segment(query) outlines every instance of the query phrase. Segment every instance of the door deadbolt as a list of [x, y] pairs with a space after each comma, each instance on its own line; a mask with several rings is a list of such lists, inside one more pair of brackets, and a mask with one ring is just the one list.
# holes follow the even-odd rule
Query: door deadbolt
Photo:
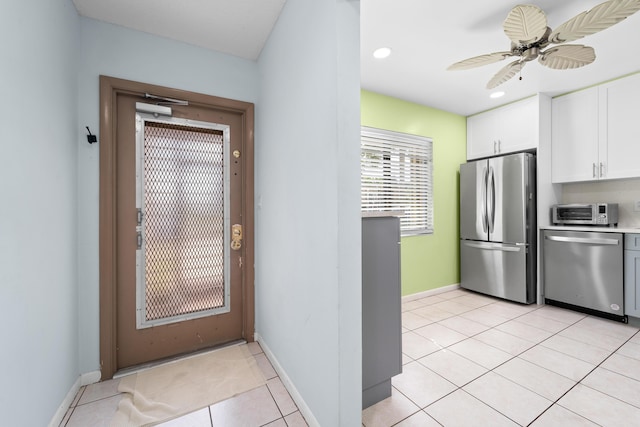
[[239, 158], [241, 156], [241, 152], [239, 150], [235, 150], [233, 151], [233, 155], [235, 158]]
[[235, 250], [239, 250], [241, 248], [242, 244], [243, 233], [242, 230], [242, 225], [240, 224], [234, 224], [233, 226], [232, 224], [231, 237], [231, 249]]

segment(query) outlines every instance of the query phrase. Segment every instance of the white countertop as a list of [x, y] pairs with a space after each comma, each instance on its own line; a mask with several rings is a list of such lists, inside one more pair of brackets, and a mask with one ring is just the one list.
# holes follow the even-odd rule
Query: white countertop
[[543, 230], [575, 231], [602, 232], [607, 233], [605, 232], [615, 233], [613, 232], [622, 233], [635, 233], [640, 234], [640, 227], [614, 227], [592, 226], [572, 226], [568, 225], [566, 226], [541, 226], [540, 229]]
[[362, 218], [377, 217], [399, 217], [401, 216], [405, 213], [401, 211], [368, 211], [366, 212], [362, 212], [361, 215]]

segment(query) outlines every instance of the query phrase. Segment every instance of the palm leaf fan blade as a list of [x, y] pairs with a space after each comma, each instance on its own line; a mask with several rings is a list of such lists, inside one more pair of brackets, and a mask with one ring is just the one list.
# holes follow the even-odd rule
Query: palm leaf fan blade
[[518, 60], [508, 64], [496, 73], [493, 78], [489, 81], [487, 85], [487, 89], [492, 89], [512, 78], [514, 76], [521, 70], [525, 63]]
[[570, 42], [596, 33], [610, 27], [632, 15], [640, 10], [640, 0], [609, 0], [598, 5], [593, 8], [578, 15], [562, 24], [549, 35], [549, 41], [552, 43], [561, 43]]
[[541, 64], [553, 69], [558, 69], [562, 70], [578, 68], [592, 63], [595, 59], [595, 53], [593, 48], [591, 47], [580, 45], [563, 45], [546, 50], [538, 59]]
[[540, 40], [545, 34], [547, 27], [547, 21], [546, 16], [542, 10], [538, 7], [533, 5], [518, 5], [511, 10], [504, 22], [503, 27], [505, 33], [514, 44], [518, 45], [531, 43]]
[[464, 70], [486, 65], [494, 63], [503, 60], [507, 57], [512, 56], [512, 52], [495, 52], [493, 53], [481, 55], [463, 60], [455, 63], [449, 66], [446, 70]]

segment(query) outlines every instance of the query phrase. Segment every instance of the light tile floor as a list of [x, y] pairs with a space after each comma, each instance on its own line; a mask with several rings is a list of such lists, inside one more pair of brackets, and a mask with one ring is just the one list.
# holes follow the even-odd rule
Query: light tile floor
[[364, 427], [459, 426], [640, 426], [640, 334], [636, 327], [551, 306], [520, 305], [458, 289], [403, 304], [403, 373], [393, 378], [392, 396], [362, 411]]
[[[159, 425], [169, 427], [207, 427], [236, 426], [257, 427], [261, 426], [278, 427], [307, 427], [306, 422], [258, 343], [248, 343], [248, 347], [255, 358], [267, 381], [265, 385], [181, 417]], [[90, 427], [108, 426], [116, 412], [121, 395], [117, 390], [119, 379], [113, 379], [81, 388], [60, 425], [68, 427]]]
[[[393, 378], [392, 396], [364, 410], [362, 419], [364, 427], [459, 426], [630, 426], [640, 425], [640, 334], [635, 327], [551, 306], [520, 305], [458, 289], [403, 304], [403, 373]], [[280, 379], [257, 343], [250, 343], [249, 347], [268, 381], [266, 385], [161, 425], [174, 427], [253, 426], [287, 427], [308, 426]], [[111, 380], [81, 388], [60, 426], [108, 426], [121, 397], [117, 390], [119, 380]]]

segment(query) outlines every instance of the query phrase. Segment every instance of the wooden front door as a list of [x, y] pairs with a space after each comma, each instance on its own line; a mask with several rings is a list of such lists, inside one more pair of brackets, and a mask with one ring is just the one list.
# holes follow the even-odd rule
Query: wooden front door
[[[106, 245], [101, 241], [101, 273], [104, 261], [109, 267], [109, 277], [101, 276], [101, 336], [102, 378], [109, 378], [118, 370], [242, 339], [253, 341], [253, 167], [252, 130], [247, 120], [253, 118], [252, 105], [212, 97], [102, 77], [103, 92], [110, 92], [111, 101], [102, 105], [112, 110], [102, 117], [113, 117], [113, 122], [101, 124], [101, 170], [101, 178], [109, 183], [101, 182], [101, 236], [112, 244]], [[110, 146], [107, 153], [109, 164], [103, 158], [105, 139]], [[159, 98], [183, 99], [187, 104], [168, 102]], [[113, 216], [103, 221], [103, 207]], [[103, 249], [112, 255], [111, 261], [103, 259]]]

